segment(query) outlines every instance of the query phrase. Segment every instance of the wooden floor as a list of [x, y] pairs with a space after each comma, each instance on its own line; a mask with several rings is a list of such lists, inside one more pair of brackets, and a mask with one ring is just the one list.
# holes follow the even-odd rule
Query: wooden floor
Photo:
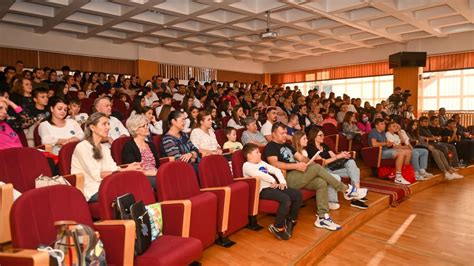
[[463, 179], [441, 183], [416, 194], [396, 208], [389, 208], [362, 226], [348, 237], [318, 264], [321, 265], [474, 265], [474, 174], [470, 174]]
[[[443, 183], [443, 177], [439, 176], [428, 181], [415, 183], [411, 190], [416, 194], [396, 208], [389, 208], [389, 197], [381, 194], [369, 193], [369, 210], [361, 210], [350, 207], [348, 202], [341, 198], [341, 209], [331, 212], [332, 219], [343, 226], [342, 230], [333, 232], [313, 227], [315, 216], [315, 200], [308, 200], [305, 207], [301, 209], [299, 219], [292, 238], [288, 241], [278, 241], [265, 229], [273, 221], [274, 216], [266, 215], [259, 218], [259, 224], [266, 227], [259, 232], [243, 229], [229, 237], [238, 244], [227, 249], [214, 245], [204, 251], [203, 258], [199, 261], [204, 265], [312, 265], [318, 262], [327, 265], [365, 265], [377, 261], [371, 261], [374, 256], [381, 260], [380, 265], [400, 262], [404, 264], [440, 264], [452, 262], [465, 265], [470, 260], [474, 263], [474, 233], [473, 229], [474, 219], [474, 177]], [[407, 236], [403, 235], [395, 244], [386, 247], [386, 243], [397, 229], [412, 213], [417, 215], [409, 227], [411, 235]], [[426, 251], [421, 252], [423, 245], [444, 260], [428, 256]], [[454, 259], [458, 251], [466, 255], [470, 249], [471, 256]], [[450, 219], [451, 212], [456, 212], [456, 222]], [[413, 245], [399, 246], [412, 239]], [[446, 232], [454, 232], [448, 237], [444, 236]], [[420, 230], [411, 231], [414, 225]], [[361, 245], [353, 246], [354, 240]], [[451, 224], [457, 228], [452, 231]], [[441, 192], [432, 192], [434, 188]], [[419, 236], [413, 232], [421, 232]], [[406, 252], [413, 249], [412, 254]], [[350, 261], [357, 257], [358, 261]], [[474, 168], [468, 172], [474, 173]], [[436, 250], [431, 247], [439, 246]], [[436, 235], [441, 231], [443, 235]]]

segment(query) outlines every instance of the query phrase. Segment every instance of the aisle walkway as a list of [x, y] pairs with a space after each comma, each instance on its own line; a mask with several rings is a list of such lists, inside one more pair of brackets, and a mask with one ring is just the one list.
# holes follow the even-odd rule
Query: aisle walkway
[[318, 264], [321, 265], [419, 265], [474, 265], [474, 175], [472, 174], [463, 179], [439, 184], [414, 195], [396, 208], [389, 208], [355, 231], [341, 243]]

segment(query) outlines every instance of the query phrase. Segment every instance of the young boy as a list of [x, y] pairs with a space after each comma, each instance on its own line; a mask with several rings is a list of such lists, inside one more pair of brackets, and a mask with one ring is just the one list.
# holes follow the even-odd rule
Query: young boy
[[235, 128], [231, 127], [226, 127], [224, 131], [227, 137], [228, 141], [224, 143], [223, 148], [224, 149], [228, 149], [231, 151], [239, 150], [243, 148], [242, 144], [241, 143], [236, 141], [237, 137], [237, 132]]
[[34, 147], [34, 130], [43, 120], [51, 115], [48, 107], [48, 89], [41, 87], [36, 88], [38, 89], [33, 90], [32, 95], [33, 97], [34, 105], [27, 109], [26, 111], [36, 122], [28, 128], [24, 129], [24, 132], [26, 136], [29, 147]]
[[83, 124], [87, 119], [88, 118], [88, 114], [86, 113], [80, 113], [81, 105], [81, 104], [80, 100], [76, 99], [72, 99], [69, 104], [69, 116], [66, 118], [70, 118], [76, 120], [79, 124]]
[[245, 177], [260, 177], [260, 198], [277, 201], [279, 205], [274, 224], [268, 225], [268, 230], [278, 239], [283, 240], [287, 240], [292, 236], [292, 232], [297, 220], [298, 213], [302, 203], [302, 196], [299, 190], [288, 188], [284, 177], [281, 170], [268, 164], [261, 159], [261, 154], [257, 145], [252, 143], [249, 143], [244, 146], [242, 151], [243, 156], [246, 161], [243, 166], [243, 173]]

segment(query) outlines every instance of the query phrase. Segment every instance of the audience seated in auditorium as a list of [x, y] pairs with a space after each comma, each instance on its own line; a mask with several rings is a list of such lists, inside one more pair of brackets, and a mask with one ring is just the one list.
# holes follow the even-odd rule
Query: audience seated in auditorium
[[411, 165], [414, 167], [416, 179], [421, 180], [434, 176], [426, 171], [428, 164], [428, 158], [429, 152], [427, 149], [419, 147], [417, 148], [413, 148], [409, 141], [407, 142], [408, 137], [404, 130], [402, 130], [399, 124], [395, 122], [390, 122], [387, 127], [386, 137], [388, 141], [393, 143], [393, 148], [397, 148], [411, 150]]
[[44, 144], [53, 145], [53, 154], [58, 154], [61, 146], [71, 142], [76, 142], [82, 140], [84, 136], [84, 132], [80, 126], [75, 120], [66, 118], [67, 112], [67, 105], [62, 98], [52, 98], [49, 105], [50, 107], [51, 114], [45, 121], [41, 122], [38, 128], [38, 133], [41, 138], [41, 143]]
[[167, 120], [168, 120], [169, 130], [163, 136], [161, 141], [160, 150], [160, 154], [164, 157], [173, 157], [177, 160], [192, 163], [197, 163], [199, 152], [198, 148], [194, 145], [188, 137], [186, 133], [182, 132], [185, 128], [185, 115], [182, 111], [175, 110], [170, 113]]
[[156, 175], [159, 164], [159, 158], [158, 151], [152, 141], [148, 140], [149, 131], [148, 126], [148, 121], [144, 115], [134, 115], [129, 118], [126, 124], [132, 138], [127, 142], [124, 145], [122, 152], [122, 163], [127, 164], [136, 162], [141, 164], [142, 170], [150, 182], [153, 188], [156, 188]]
[[272, 126], [277, 120], [277, 112], [275, 108], [274, 107], [270, 107], [265, 110], [266, 117], [266, 121], [262, 126], [260, 131], [266, 139], [267, 141], [271, 141], [272, 139]]
[[240, 150], [244, 147], [243, 146], [240, 142], [237, 141], [237, 131], [235, 128], [231, 127], [226, 127], [224, 131], [227, 138], [227, 141], [224, 143], [223, 148], [224, 149], [228, 149], [231, 151]]
[[247, 144], [248, 143], [252, 143], [260, 147], [264, 147], [268, 142], [264, 135], [259, 131], [258, 130], [257, 126], [256, 121], [253, 117], [248, 117], [244, 119], [244, 122], [246, 129], [242, 134], [241, 140], [243, 145]]
[[[442, 151], [446, 158], [451, 161], [451, 165], [454, 167], [459, 167], [464, 166], [459, 162], [458, 155], [456, 149], [454, 145], [448, 143], [442, 142], [442, 135], [434, 135], [431, 131], [429, 127], [429, 117], [424, 116], [419, 119], [419, 130], [420, 138], [422, 138], [426, 141], [433, 145], [438, 150]], [[452, 157], [450, 155], [451, 153]]]
[[388, 140], [387, 140], [385, 132], [386, 126], [384, 120], [380, 118], [376, 118], [374, 122], [374, 127], [368, 137], [368, 142], [370, 147], [382, 147], [382, 159], [395, 159], [395, 167], [396, 173], [395, 182], [401, 184], [410, 184], [402, 175], [402, 169], [404, 165], [409, 165], [411, 160], [411, 150], [406, 149], [402, 149], [401, 147], [394, 146], [394, 143]]
[[245, 177], [258, 177], [260, 181], [259, 193], [260, 199], [264, 199], [277, 201], [279, 205], [274, 222], [268, 226], [268, 230], [278, 239], [283, 240], [287, 240], [292, 236], [293, 230], [297, 222], [298, 213], [302, 203], [302, 196], [299, 190], [288, 187], [284, 176], [280, 169], [262, 161], [260, 152], [258, 146], [252, 143], [244, 145], [243, 152], [243, 156], [246, 161], [243, 166], [243, 173]]
[[[359, 190], [361, 190], [360, 183], [360, 171], [351, 153], [344, 151], [336, 155], [324, 142], [324, 133], [319, 127], [314, 127], [309, 130], [307, 139], [308, 145], [307, 147], [308, 157], [311, 158], [318, 152], [320, 152], [316, 159], [323, 159], [322, 164], [328, 172], [334, 175], [342, 177], [349, 177], [353, 186]], [[329, 205], [330, 209], [337, 209], [340, 207], [337, 203], [337, 195], [333, 187], [328, 187], [329, 197]], [[369, 207], [364, 203], [367, 201], [367, 197], [351, 200], [351, 206], [362, 209], [366, 209]]]
[[67, 117], [68, 119], [72, 119], [76, 121], [77, 123], [81, 125], [84, 124], [88, 117], [88, 114], [86, 113], [82, 113], [80, 112], [81, 108], [81, 103], [79, 99], [73, 99], [69, 101], [69, 106], [68, 104], [69, 110], [68, 108], [69, 114]]
[[317, 203], [317, 218], [314, 224], [316, 227], [323, 228], [330, 230], [339, 230], [341, 226], [333, 222], [329, 215], [328, 198], [328, 194], [327, 190], [329, 184], [339, 191], [344, 192], [344, 196], [347, 200], [364, 198], [367, 192], [359, 191], [353, 185], [346, 185], [338, 181], [321, 166], [313, 163], [308, 164], [309, 159], [294, 149], [290, 144], [286, 143], [287, 139], [287, 133], [285, 124], [277, 122], [272, 127], [272, 141], [267, 144], [264, 150], [264, 156], [269, 164], [287, 172], [286, 179], [289, 187], [299, 189], [303, 188], [316, 191]]
[[222, 154], [222, 150], [220, 146], [217, 141], [216, 137], [212, 128], [212, 122], [210, 113], [207, 111], [200, 111], [197, 118], [198, 121], [195, 128], [191, 132], [190, 139], [194, 146], [198, 148], [200, 152], [203, 156], [213, 154]]
[[232, 118], [228, 121], [227, 126], [234, 127], [232, 128], [239, 129], [244, 128], [245, 126], [242, 122], [243, 119], [247, 117], [246, 116], [244, 112], [243, 107], [239, 105], [237, 105], [233, 108], [232, 113]]
[[141, 170], [141, 166], [139, 162], [132, 163], [123, 168], [117, 166], [112, 157], [111, 152], [109, 147], [102, 143], [102, 140], [108, 138], [110, 128], [109, 119], [107, 115], [100, 112], [96, 112], [87, 119], [85, 126], [84, 140], [77, 145], [72, 156], [71, 167], [71, 174], [84, 174], [84, 188], [83, 192], [88, 202], [98, 202], [98, 190], [102, 179], [106, 178], [107, 176], [116, 171]]
[[98, 98], [94, 101], [93, 108], [94, 111], [104, 113], [109, 118], [110, 130], [108, 130], [108, 137], [106, 138], [110, 146], [115, 139], [125, 136], [130, 136], [129, 132], [124, 126], [121, 121], [111, 115], [112, 113], [112, 105], [110, 99], [107, 97], [101, 97], [103, 98]]

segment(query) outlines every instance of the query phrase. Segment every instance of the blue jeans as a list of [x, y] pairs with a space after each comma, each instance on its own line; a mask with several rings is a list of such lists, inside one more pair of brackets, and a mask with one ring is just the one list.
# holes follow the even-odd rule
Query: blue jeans
[[[336, 174], [339, 178], [340, 181], [340, 177], [343, 176], [347, 177], [348, 176], [351, 180], [351, 184], [354, 185], [357, 183], [360, 183], [360, 170], [354, 160], [349, 160], [345, 163], [344, 168], [343, 168], [331, 171], [332, 170], [327, 169], [329, 173], [331, 173], [334, 177]], [[337, 195], [337, 193], [333, 187], [329, 186], [328, 189], [328, 196], [329, 202], [338, 202]]]
[[412, 154], [411, 163], [413, 166], [416, 172], [418, 172], [422, 169], [426, 169], [428, 165], [428, 160], [429, 152], [427, 149], [421, 148], [415, 148], [412, 150]]

